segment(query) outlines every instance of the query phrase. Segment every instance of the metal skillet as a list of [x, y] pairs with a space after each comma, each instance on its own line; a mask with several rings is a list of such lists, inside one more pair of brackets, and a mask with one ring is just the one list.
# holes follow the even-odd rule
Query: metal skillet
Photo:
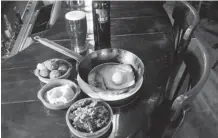
[[[89, 54], [84, 57], [54, 42], [44, 38], [40, 38], [39, 36], [35, 36], [34, 39], [45, 46], [46, 46], [71, 58], [75, 59], [79, 64], [77, 68], [78, 76], [77, 74], [77, 79], [78, 83], [82, 90], [84, 92], [89, 96], [93, 98], [99, 98], [106, 101], [116, 101], [128, 98], [135, 94], [140, 88], [142, 84], [143, 80], [144, 69], [144, 65], [140, 58], [138, 57], [134, 54], [128, 51], [122, 49], [112, 48], [98, 50], [93, 52]], [[103, 90], [93, 87], [88, 84], [88, 77], [89, 73], [93, 68], [97, 66], [105, 63], [109, 63], [110, 62], [122, 64], [129, 64], [134, 68], [135, 78], [135, 84], [132, 86], [125, 89], [117, 90]]]

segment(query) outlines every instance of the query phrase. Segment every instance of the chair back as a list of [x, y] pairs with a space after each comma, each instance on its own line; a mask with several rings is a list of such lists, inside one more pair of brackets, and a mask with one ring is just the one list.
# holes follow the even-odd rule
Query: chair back
[[[178, 75], [182, 68], [186, 68], [183, 63], [183, 58], [184, 54], [187, 49], [191, 39], [194, 31], [196, 27], [199, 22], [199, 16], [196, 10], [188, 2], [182, 1], [176, 1], [174, 7], [172, 17], [174, 19], [173, 28], [174, 44], [175, 48], [172, 63], [168, 72], [169, 75], [167, 79], [167, 85], [165, 91], [164, 98], [167, 99], [173, 100], [171, 95], [175, 95], [177, 87], [180, 87], [179, 84], [174, 83], [178, 80]], [[188, 72], [183, 72], [186, 73]]]
[[197, 12], [193, 6], [187, 2], [183, 1], [177, 1], [179, 2], [175, 2], [175, 6], [174, 7], [172, 16], [174, 20], [173, 27], [173, 32], [175, 40], [175, 51], [176, 51], [175, 55], [177, 55], [185, 51], [187, 48], [192, 37], [192, 35], [195, 29], [199, 22], [199, 16]]
[[[176, 89], [176, 93], [173, 96], [172, 100], [169, 100], [165, 99], [160, 105], [156, 107], [152, 113], [151, 117], [152, 125], [149, 132], [152, 136], [153, 137], [157, 137], [166, 138], [174, 136], [179, 129], [183, 124], [184, 119], [185, 121], [185, 117], [188, 112], [186, 111], [190, 108], [187, 105], [191, 104], [193, 100], [201, 90], [206, 82], [209, 76], [210, 70], [210, 62], [209, 55], [205, 47], [208, 47], [208, 44], [202, 39], [197, 35], [194, 36], [196, 37], [192, 39], [187, 50], [184, 54], [183, 59], [183, 61], [186, 67], [184, 72], [181, 77], [179, 81], [179, 85]], [[152, 132], [152, 130], [155, 130], [155, 133]]]
[[210, 70], [210, 64], [209, 55], [205, 47], [208, 44], [202, 39], [197, 35], [195, 35], [195, 38], [193, 38], [187, 50], [184, 54], [184, 59], [183, 59], [186, 66], [185, 72], [181, 78], [181, 83], [177, 94], [175, 94], [173, 99], [175, 99], [172, 104], [171, 109], [174, 113], [172, 120], [176, 119], [177, 116], [180, 111], [181, 113], [181, 109], [183, 109], [185, 105], [191, 103], [196, 96], [201, 90], [206, 82], [208, 78]]

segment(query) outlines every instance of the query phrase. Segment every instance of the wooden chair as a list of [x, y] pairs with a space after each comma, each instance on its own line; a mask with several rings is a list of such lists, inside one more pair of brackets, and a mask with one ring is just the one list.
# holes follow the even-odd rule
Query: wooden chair
[[174, 19], [173, 28], [174, 42], [175, 50], [172, 65], [169, 70], [170, 77], [169, 77], [167, 85], [165, 97], [171, 100], [173, 100], [173, 95], [177, 93], [177, 87], [180, 87], [178, 83], [173, 83], [181, 78], [178, 79], [178, 74], [184, 74], [185, 72], [185, 68], [186, 68], [183, 62], [183, 58], [184, 54], [187, 49], [191, 39], [194, 31], [199, 22], [199, 16], [196, 10], [188, 2], [182, 1], [178, 1], [180, 2], [175, 2], [174, 10], [173, 11], [172, 18]]
[[199, 22], [199, 16], [197, 12], [188, 2], [182, 1], [180, 2], [176, 2], [175, 5], [172, 16], [174, 20], [173, 27], [174, 36], [175, 40], [175, 48], [176, 56], [178, 56], [186, 50], [192, 37], [192, 35], [195, 29]]
[[168, 138], [173, 136], [171, 135], [175, 135], [177, 130], [181, 127], [190, 108], [188, 104], [191, 104], [193, 100], [196, 96], [201, 90], [206, 82], [209, 76], [210, 70], [210, 64], [209, 55], [205, 47], [207, 44], [204, 40], [199, 37], [200, 36], [195, 35], [195, 38], [192, 39], [187, 50], [184, 53], [183, 60], [186, 67], [184, 72], [185, 72], [181, 79], [180, 83], [180, 87], [177, 87], [177, 89], [178, 93], [173, 96], [172, 100], [166, 100], [162, 102], [163, 103], [156, 108], [155, 108], [151, 116], [152, 126], [151, 125], [151, 130], [155, 130], [154, 133], [149, 132], [152, 137], [164, 138]]
[[176, 90], [177, 90], [172, 99], [173, 99], [173, 103], [171, 109], [174, 113], [174, 118], [172, 118], [172, 120], [176, 119], [176, 117], [181, 110], [182, 109], [186, 106], [192, 103], [195, 98], [199, 92], [200, 92], [207, 80], [209, 75], [210, 69], [210, 64], [209, 55], [205, 47], [208, 45], [201, 37], [196, 34], [195, 33], [195, 38], [193, 38], [192, 42], [188, 48], [188, 49], [185, 53], [184, 51], [183, 60], [186, 67], [181, 79], [180, 80], [179, 85]]
[[[174, 84], [168, 87], [168, 97], [167, 102], [169, 106], [170, 114], [170, 121], [174, 121], [178, 119], [178, 116], [185, 113], [184, 108], [187, 108], [191, 104], [203, 87], [206, 82], [209, 75], [210, 69], [210, 65], [209, 56], [205, 48], [206, 42], [196, 34], [195, 34], [193, 38], [194, 31], [199, 21], [199, 16], [197, 12], [189, 3], [184, 1], [179, 1], [181, 2], [176, 2], [172, 16], [174, 20], [173, 27], [174, 36], [175, 40], [175, 46], [174, 61], [173, 59], [171, 74], [169, 78], [168, 84]], [[191, 40], [196, 42], [190, 44]]]
[[172, 137], [181, 125], [184, 120], [186, 113], [189, 108], [189, 106], [195, 98], [197, 94], [201, 91], [209, 76], [210, 68], [209, 56], [204, 46], [208, 44], [198, 36], [195, 35], [195, 38], [193, 38], [194, 31], [199, 21], [199, 16], [197, 12], [189, 3], [184, 1], [180, 1], [175, 3], [175, 5], [172, 16], [174, 20], [173, 27], [174, 42], [175, 46], [174, 58], [168, 72], [169, 76], [167, 85], [163, 101], [156, 107], [152, 113], [151, 118], [152, 122], [151, 131], [153, 127], [156, 131], [152, 134], [154, 138], [155, 137]]
[[[173, 56], [174, 57], [170, 67], [169, 66], [168, 74], [167, 83], [164, 96], [163, 97], [162, 104], [166, 104], [167, 102], [168, 109], [172, 109], [174, 116], [171, 120], [175, 120], [183, 107], [189, 102], [187, 101], [191, 102], [190, 97], [185, 97], [188, 95], [192, 95], [192, 100], [200, 90], [198, 87], [198, 91], [194, 90], [192, 92], [191, 87], [192, 89], [191, 84], [193, 80], [193, 77], [190, 77], [189, 72], [187, 65], [184, 61], [185, 58], [186, 59], [187, 54], [187, 50], [190, 42], [193, 37], [194, 30], [195, 30], [199, 22], [199, 16], [197, 12], [193, 6], [189, 3], [184, 1], [176, 1], [174, 7], [172, 17], [174, 20], [173, 24], [174, 48], [175, 48]], [[205, 70], [208, 68], [204, 68], [203, 64], [200, 64], [195, 66], [203, 68], [200, 70]], [[207, 76], [208, 75], [201, 74], [197, 74], [200, 75], [204, 75], [204, 83]], [[186, 87], [185, 89], [183, 85], [187, 82], [188, 82], [187, 89]], [[203, 53], [204, 48], [200, 48], [201, 52]], [[195, 79], [195, 85], [199, 80]], [[206, 60], [204, 64], [208, 64]], [[202, 77], [198, 76], [198, 79]], [[195, 70], [199, 69], [201, 68], [195, 68], [197, 69]], [[189, 91], [190, 89], [190, 92], [186, 92]], [[202, 56], [204, 55], [199, 55]], [[204, 59], [207, 60], [209, 59]], [[161, 106], [163, 105], [158, 105]]]

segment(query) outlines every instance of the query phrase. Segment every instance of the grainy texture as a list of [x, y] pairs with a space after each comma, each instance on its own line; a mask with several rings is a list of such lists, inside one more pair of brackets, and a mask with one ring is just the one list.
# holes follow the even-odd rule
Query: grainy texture
[[[112, 1], [111, 4], [111, 9], [112, 7], [113, 11], [111, 11], [111, 18], [115, 18], [130, 17], [153, 16], [168, 16], [165, 13], [164, 9], [161, 8], [157, 9], [154, 7], [158, 5], [158, 3], [156, 2], [146, 1], [148, 2], [142, 1], [138, 2], [126, 1], [127, 2]], [[156, 10], [152, 10], [153, 6]]]
[[[168, 18], [164, 17], [147, 17], [131, 18], [111, 19], [111, 33], [112, 37], [114, 35], [133, 34], [147, 33], [162, 32], [169, 32], [171, 31], [171, 27], [169, 27], [170, 22], [169, 22]], [[146, 24], [143, 23], [147, 22], [146, 23]]]
[[[137, 95], [139, 98], [125, 106], [121, 107], [114, 107], [114, 117], [112, 131], [110, 138], [130, 137], [143, 138], [148, 137], [147, 132], [150, 125], [150, 118], [149, 114], [152, 110], [154, 106], [154, 101], [158, 101], [165, 85], [162, 80], [167, 70], [169, 59], [173, 50], [171, 30], [171, 24], [169, 19], [162, 6], [159, 2], [115, 2], [111, 2], [111, 30], [112, 34], [111, 38], [112, 47], [114, 47], [126, 49], [136, 54], [141, 58], [145, 65], [145, 72], [143, 84]], [[48, 138], [52, 137], [61, 138], [70, 137], [70, 134], [65, 122], [65, 110], [59, 111], [52, 111], [45, 108], [36, 97], [37, 93], [40, 88], [39, 80], [34, 76], [33, 71], [37, 64], [51, 58], [68, 58], [38, 43], [34, 43], [23, 51], [11, 58], [5, 61], [2, 65], [2, 137], [13, 138], [13, 137], [22, 138]], [[63, 19], [63, 14], [58, 21], [45, 35], [46, 38], [51, 39], [69, 48], [70, 44], [68, 35], [67, 35]], [[72, 72], [75, 78], [76, 73], [77, 72]]]
[[[69, 137], [69, 132], [66, 125], [64, 116], [66, 111], [52, 112], [44, 107], [39, 101], [35, 101], [33, 102], [25, 102], [10, 104], [3, 104], [2, 107], [2, 115], [1, 119], [5, 121], [3, 121], [2, 122], [2, 137], [9, 138], [28, 138], [32, 137], [36, 138], [43, 137], [57, 137], [55, 138], [62, 137]], [[7, 120], [12, 120], [10, 121], [6, 121]]]

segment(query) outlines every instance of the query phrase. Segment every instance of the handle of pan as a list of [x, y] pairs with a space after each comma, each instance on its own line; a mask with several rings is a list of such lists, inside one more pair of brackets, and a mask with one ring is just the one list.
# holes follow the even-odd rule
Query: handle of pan
[[60, 45], [52, 41], [45, 38], [42, 38], [38, 36], [35, 36], [34, 39], [43, 45], [48, 47], [54, 50], [67, 56], [74, 59], [78, 62], [80, 63], [82, 60], [83, 58], [84, 57], [79, 54]]

